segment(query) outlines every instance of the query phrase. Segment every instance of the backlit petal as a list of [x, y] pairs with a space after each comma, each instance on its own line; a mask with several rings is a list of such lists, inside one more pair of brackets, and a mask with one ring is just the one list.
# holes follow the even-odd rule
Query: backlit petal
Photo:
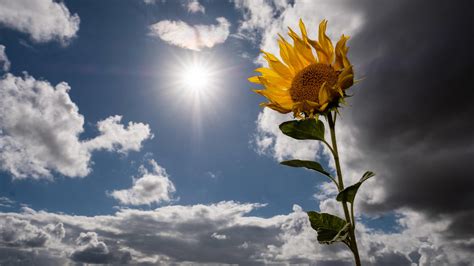
[[342, 35], [339, 41], [337, 42], [335, 50], [335, 55], [336, 53], [334, 65], [335, 70], [340, 70], [349, 66], [350, 64], [348, 59], [347, 58], [348, 48], [346, 45], [346, 43], [349, 38], [348, 36]]

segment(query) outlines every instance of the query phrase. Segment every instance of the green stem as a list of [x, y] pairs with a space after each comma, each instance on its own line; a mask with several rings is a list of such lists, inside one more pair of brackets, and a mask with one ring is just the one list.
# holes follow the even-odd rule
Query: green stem
[[322, 141], [329, 149], [333, 156], [335, 156], [334, 150], [333, 150], [331, 146], [327, 141], [323, 140]]
[[[336, 138], [335, 127], [336, 113], [334, 113], [334, 121], [333, 118], [332, 113], [328, 113], [327, 117], [330, 129], [332, 145], [333, 152], [335, 163], [338, 180], [339, 190], [341, 192], [344, 188], [342, 173], [339, 158]], [[352, 215], [350, 214], [348, 209], [347, 202], [343, 199], [342, 204], [346, 220], [351, 225], [349, 230], [350, 242], [350, 248], [353, 253], [356, 265], [359, 266], [361, 265], [355, 234], [355, 221], [353, 217], [353, 208], [351, 209]]]

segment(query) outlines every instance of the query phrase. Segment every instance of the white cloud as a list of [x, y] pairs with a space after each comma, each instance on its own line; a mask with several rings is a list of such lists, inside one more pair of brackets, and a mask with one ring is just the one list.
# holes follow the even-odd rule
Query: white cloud
[[[88, 216], [77, 216], [25, 209], [22, 213], [0, 213], [0, 263], [16, 259], [18, 263], [46, 256], [53, 262], [64, 261], [65, 257], [79, 262], [112, 264], [125, 263], [130, 264], [147, 263], [156, 264], [182, 262], [197, 264], [277, 264], [350, 263], [352, 259], [350, 252], [342, 245], [321, 245], [317, 243], [316, 234], [310, 227], [306, 214], [300, 207], [295, 205], [292, 213], [265, 218], [248, 215], [262, 204], [243, 204], [230, 201], [207, 205], [167, 206], [147, 211], [143, 210], [123, 209], [112, 215]], [[400, 211], [398, 221], [400, 231], [393, 233], [369, 230], [364, 224], [358, 223], [358, 234], [361, 256], [365, 260], [364, 265], [408, 265], [412, 263], [420, 265], [458, 265], [472, 261], [473, 256], [468, 249], [460, 249], [459, 245], [466, 245], [473, 242], [460, 243], [454, 242], [444, 236], [449, 220], [441, 219], [437, 222], [432, 222], [422, 215], [409, 211]], [[53, 234], [48, 228], [61, 227], [67, 234]], [[6, 255], [1, 251], [5, 249], [8, 251]]]
[[214, 25], [190, 25], [182, 21], [176, 21], [164, 20], [152, 25], [149, 27], [151, 36], [158, 37], [162, 40], [170, 44], [178, 46], [187, 49], [199, 51], [204, 48], [211, 48], [217, 44], [224, 43], [229, 34], [229, 28], [231, 24], [224, 17], [220, 17], [216, 19], [218, 24]]
[[243, 18], [241, 22], [238, 29], [238, 36], [249, 39], [257, 37], [257, 33], [262, 33], [263, 30], [265, 30], [265, 26], [271, 25], [274, 20], [274, 10], [270, 2], [265, 0], [234, 0], [234, 4], [236, 8], [242, 11]]
[[115, 115], [98, 122], [97, 125], [100, 135], [83, 143], [88, 150], [95, 150], [104, 149], [110, 151], [117, 151], [121, 153], [126, 153], [129, 151], [138, 151], [141, 149], [143, 140], [153, 137], [147, 124], [131, 122], [129, 122], [127, 127], [120, 123], [123, 116]]
[[88, 263], [107, 263], [109, 256], [109, 250], [107, 246], [104, 242], [98, 240], [98, 236], [96, 232], [92, 232], [82, 233], [77, 237], [76, 242], [79, 246], [75, 249], [71, 255], [71, 259], [75, 261], [83, 262]]
[[0, 0], [0, 23], [5, 26], [28, 34], [33, 41], [40, 42], [45, 42], [53, 40], [57, 40], [63, 44], [67, 44], [76, 34], [79, 29], [80, 17], [76, 14], [71, 14], [63, 2], [48, 0], [37, 0], [33, 1], [27, 0], [17, 0], [13, 1], [5, 0]]
[[201, 4], [200, 4], [198, 0], [188, 0], [186, 3], [186, 7], [189, 13], [195, 13], [200, 12], [204, 14], [205, 12], [205, 7]]
[[64, 227], [62, 223], [52, 224], [46, 224], [42, 226], [38, 226], [31, 224], [31, 221], [8, 216], [0, 220], [0, 242], [5, 245], [23, 247], [44, 247], [50, 244], [50, 242], [60, 241], [65, 235]]
[[7, 48], [3, 45], [0, 45], [0, 70], [7, 71], [9, 71], [11, 65], [9, 60], [5, 52], [5, 48]]
[[164, 168], [160, 166], [152, 159], [148, 161], [151, 166], [151, 171], [147, 170], [144, 165], [140, 165], [140, 170], [141, 176], [133, 180], [133, 185], [131, 188], [122, 190], [115, 190], [110, 193], [111, 196], [120, 201], [120, 203], [128, 205], [141, 205], [155, 203], [168, 202], [172, 200], [172, 195], [176, 190]]
[[12, 208], [15, 203], [16, 202], [12, 200], [7, 197], [2, 196], [1, 198], [0, 196], [0, 207], [7, 208]]
[[52, 178], [53, 171], [68, 177], [85, 177], [90, 171], [91, 153], [96, 150], [103, 149], [122, 153], [139, 150], [142, 142], [152, 136], [148, 125], [140, 123], [129, 123], [127, 128], [120, 124], [121, 116], [113, 116], [98, 122], [99, 136], [89, 140], [79, 140], [79, 136], [83, 131], [84, 117], [78, 112], [78, 108], [71, 100], [69, 96], [70, 87], [67, 83], [62, 82], [53, 87], [49, 82], [38, 80], [26, 74], [21, 78], [8, 73], [0, 79], [0, 169], [11, 173], [14, 178]]
[[211, 237], [219, 240], [223, 240], [227, 239], [227, 236], [222, 234], [217, 234], [219, 233], [215, 232], [211, 235]]
[[144, 0], [142, 1], [146, 4], [150, 4], [148, 5], [153, 4], [157, 4], [155, 3], [160, 2], [163, 3], [167, 1], [165, 0]]
[[[279, 56], [277, 39], [279, 34], [286, 37], [289, 26], [298, 31], [298, 22], [301, 17], [305, 23], [310, 38], [316, 39], [319, 22], [324, 19], [328, 19], [328, 35], [333, 39], [339, 38], [340, 34], [352, 35], [356, 33], [364, 23], [363, 14], [351, 6], [349, 1], [297, 0], [292, 3], [285, 0], [277, 0], [273, 1], [267, 0], [234, 0], [235, 7], [242, 12], [243, 19], [240, 23], [238, 30], [238, 36], [258, 42], [261, 49]], [[264, 63], [260, 57], [259, 63]]]

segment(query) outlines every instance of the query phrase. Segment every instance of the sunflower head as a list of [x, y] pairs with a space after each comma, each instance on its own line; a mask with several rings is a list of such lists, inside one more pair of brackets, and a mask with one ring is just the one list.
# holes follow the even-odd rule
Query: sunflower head
[[309, 39], [303, 22], [300, 18], [299, 26], [301, 31], [301, 37], [290, 28], [288, 34], [293, 41], [293, 45], [286, 41], [283, 37], [279, 36], [280, 56], [282, 61], [272, 54], [262, 51], [268, 63], [268, 67], [256, 69], [261, 75], [248, 78], [251, 82], [263, 85], [264, 89], [254, 91], [267, 98], [268, 102], [261, 104], [282, 113], [293, 112], [295, 117], [306, 118], [319, 114], [323, 114], [337, 108], [346, 96], [345, 90], [353, 85], [354, 75], [352, 67], [347, 57], [348, 48], [346, 44], [349, 37], [342, 35], [335, 48], [326, 33], [327, 20], [323, 20], [319, 25], [318, 40]]

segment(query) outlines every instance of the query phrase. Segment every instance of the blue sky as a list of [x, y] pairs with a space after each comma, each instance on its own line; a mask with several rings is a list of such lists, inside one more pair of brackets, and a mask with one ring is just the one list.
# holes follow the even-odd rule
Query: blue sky
[[[66, 48], [55, 42], [27, 47], [20, 45], [18, 39], [28, 39], [22, 34], [4, 28], [3, 42], [12, 65], [11, 73], [19, 75], [24, 71], [55, 84], [65, 80], [71, 88], [70, 97], [85, 118], [85, 133], [80, 135], [81, 139], [93, 138], [98, 133], [94, 126], [97, 121], [112, 115], [121, 114], [125, 122], [132, 121], [147, 123], [156, 138], [146, 141], [139, 152], [132, 152], [122, 156], [99, 151], [93, 154], [92, 172], [84, 178], [74, 179], [58, 176], [54, 182], [31, 180], [13, 180], [4, 172], [6, 184], [2, 188], [2, 194], [37, 209], [92, 215], [114, 212], [115, 201], [106, 195], [104, 191], [130, 187], [131, 179], [147, 152], [167, 170], [176, 186], [180, 204], [210, 203], [230, 199], [245, 202], [256, 202], [269, 203], [269, 207], [259, 210], [267, 215], [273, 215], [290, 211], [295, 201], [308, 208], [315, 204], [312, 195], [319, 176], [301, 171], [295, 172], [278, 165], [269, 156], [259, 156], [250, 143], [255, 132], [255, 120], [261, 110], [258, 104], [263, 100], [251, 92], [247, 77], [251, 76], [255, 66], [251, 59], [242, 57], [243, 52], [254, 57], [258, 55], [258, 47], [249, 42], [230, 37], [224, 45], [218, 45], [205, 51], [189, 51], [152, 38], [148, 34], [148, 25], [163, 19], [177, 20], [183, 16], [191, 23], [214, 23], [216, 13], [230, 18], [237, 18], [238, 12], [231, 3], [211, 4], [204, 14], [187, 14], [180, 4], [170, 3], [151, 5], [126, 1], [119, 4], [102, 3], [92, 9], [89, 4], [72, 3], [67, 7], [80, 15], [81, 21], [77, 36]], [[171, 87], [177, 77], [184, 74], [183, 64], [191, 64], [194, 57], [216, 68], [219, 85], [211, 99], [200, 99], [203, 111], [193, 115], [191, 108], [195, 99], [190, 99], [182, 89]], [[300, 182], [290, 182], [297, 177]], [[101, 10], [99, 19], [96, 9]]]
[[[455, 169], [473, 168], [465, 160], [473, 151], [470, 144], [459, 150], [459, 143], [469, 143], [469, 129], [457, 139], [442, 144], [443, 153], [436, 153], [439, 139], [450, 134], [441, 127], [426, 134], [433, 126], [426, 118], [448, 94], [431, 95], [421, 104], [405, 103], [406, 108], [397, 108], [408, 93], [415, 101], [434, 86], [457, 84], [456, 73], [469, 71], [459, 51], [451, 58], [453, 67], [437, 85], [423, 81], [420, 77], [439, 73], [429, 68], [431, 55], [444, 53], [445, 46], [425, 43], [411, 44], [414, 35], [424, 40], [436, 39], [431, 30], [420, 31], [417, 22], [445, 33], [466, 19], [460, 7], [450, 25], [436, 19], [445, 12], [440, 6], [421, 16], [407, 12], [413, 8], [408, 0], [382, 7], [379, 13], [367, 2], [333, 1], [221, 1], [203, 0], [163, 1], [153, 0], [103, 1], [0, 0], [0, 64], [3, 68], [0, 86], [0, 193], [0, 264], [28, 263], [34, 260], [43, 265], [62, 265], [70, 262], [99, 263], [157, 264], [175, 262], [241, 264], [288, 263], [350, 265], [351, 258], [342, 245], [333, 247], [319, 246], [303, 211], [314, 210], [341, 213], [340, 208], [332, 198], [336, 192], [322, 175], [279, 165], [279, 161], [292, 158], [317, 160], [333, 171], [327, 150], [318, 143], [292, 140], [280, 133], [277, 125], [293, 118], [258, 106], [264, 99], [250, 91], [256, 86], [246, 81], [263, 62], [259, 56], [260, 48], [278, 54], [277, 33], [285, 35], [288, 26], [296, 28], [299, 18], [303, 18], [312, 37], [316, 36], [319, 20], [329, 19], [328, 34], [334, 40], [342, 33], [350, 35], [350, 56], [360, 82], [351, 88], [352, 97], [343, 109], [338, 131], [346, 183], [356, 182], [363, 171], [372, 170], [378, 174], [360, 193], [356, 207], [367, 215], [359, 217], [361, 250], [366, 265], [469, 265], [473, 235], [470, 227], [459, 222], [472, 214], [472, 207], [461, 204], [451, 205], [437, 200], [448, 172], [430, 170], [433, 163], [444, 163]], [[461, 172], [454, 172], [452, 197], [460, 201], [472, 200], [472, 183]], [[194, 66], [209, 80], [199, 91], [185, 82]], [[449, 112], [443, 115], [454, 127], [469, 128], [463, 115], [452, 120]], [[472, 114], [472, 108], [461, 104], [458, 114]], [[396, 28], [393, 23], [402, 14], [408, 19]], [[414, 188], [405, 189], [408, 179]], [[404, 49], [406, 57], [396, 56]]]

